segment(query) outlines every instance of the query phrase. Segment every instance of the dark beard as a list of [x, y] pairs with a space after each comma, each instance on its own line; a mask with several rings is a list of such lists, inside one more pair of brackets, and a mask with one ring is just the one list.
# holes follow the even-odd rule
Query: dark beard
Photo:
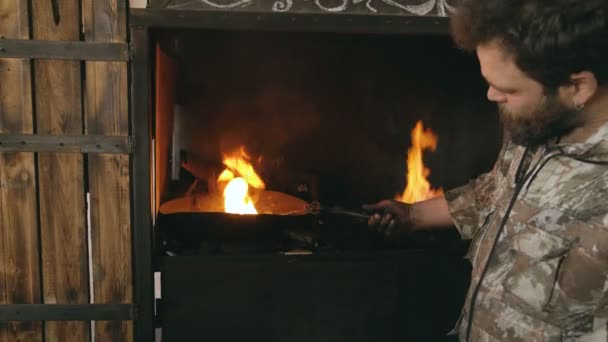
[[575, 111], [568, 108], [559, 102], [555, 96], [547, 96], [542, 104], [537, 108], [531, 112], [517, 115], [507, 111], [504, 106], [499, 105], [500, 120], [509, 136], [514, 143], [523, 146], [535, 147], [546, 142], [550, 139], [555, 137], [559, 137], [571, 131], [580, 125], [580, 115]]

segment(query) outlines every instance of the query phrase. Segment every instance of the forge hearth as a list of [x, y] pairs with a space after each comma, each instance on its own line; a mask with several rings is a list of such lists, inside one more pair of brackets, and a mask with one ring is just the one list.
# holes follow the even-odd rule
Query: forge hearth
[[[160, 35], [159, 42], [156, 133], [157, 175], [157, 206], [192, 184], [190, 180], [174, 173], [182, 155], [202, 161], [204, 171], [222, 172], [222, 154], [244, 146], [256, 162], [254, 166], [270, 190], [280, 191], [330, 205], [359, 206], [363, 203], [393, 197], [404, 189], [407, 149], [411, 145], [410, 134], [417, 120], [421, 120], [439, 136], [436, 152], [425, 154], [425, 162], [431, 171], [430, 180], [435, 187], [452, 188], [489, 169], [494, 160], [500, 134], [494, 107], [484, 100], [485, 86], [480, 77], [475, 60], [454, 49], [448, 37], [425, 36], [184, 30]], [[173, 131], [174, 123], [179, 126], [177, 137]]]
[[[423, 35], [317, 32], [271, 27], [259, 30], [198, 29], [181, 27], [150, 30], [150, 55], [154, 56], [151, 141], [153, 160], [151, 164], [156, 264], [162, 278], [162, 297], [157, 308], [164, 341], [233, 341], [246, 339], [257, 341], [441, 341], [455, 322], [468, 284], [469, 268], [463, 257], [466, 248], [455, 231], [423, 232], [390, 241], [367, 230], [364, 218], [308, 215], [267, 220], [272, 211], [249, 217], [221, 213], [223, 202], [216, 180], [225, 168], [223, 155], [244, 145], [251, 163], [265, 184], [263, 191], [273, 191], [302, 201], [359, 213], [362, 204], [400, 195], [406, 184], [406, 154], [412, 143], [409, 135], [419, 119], [438, 135], [437, 151], [425, 153], [423, 162], [431, 170], [430, 181], [434, 188], [451, 189], [491, 168], [499, 143], [499, 127], [493, 106], [484, 100], [485, 84], [479, 75], [477, 61], [454, 49], [446, 35]], [[211, 214], [195, 210], [163, 212], [174, 200], [219, 196]]]

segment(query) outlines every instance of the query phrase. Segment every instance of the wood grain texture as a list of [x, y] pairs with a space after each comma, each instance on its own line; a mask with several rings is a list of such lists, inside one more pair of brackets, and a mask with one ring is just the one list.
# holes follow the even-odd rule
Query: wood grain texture
[[[89, 302], [85, 195], [83, 154], [52, 153], [38, 153], [40, 192], [40, 214], [44, 304], [76, 304]], [[37, 133], [46, 134], [81, 134], [83, 129], [81, 70], [80, 61], [62, 61], [36, 60], [34, 66], [35, 97]], [[51, 0], [32, 0], [33, 38], [43, 40], [61, 40], [72, 41], [79, 40], [80, 5], [78, 0], [67, 0], [57, 1], [58, 7], [54, 12]], [[87, 341], [90, 335], [90, 322], [45, 322], [45, 340], [61, 342], [68, 341], [78, 342]]]
[[[91, 231], [93, 266], [94, 303], [133, 303], [133, 279], [132, 274], [130, 200], [129, 155], [94, 154], [89, 156], [89, 178], [91, 202]], [[120, 62], [86, 62], [86, 95], [85, 100], [86, 134], [128, 135], [128, 91], [127, 64]], [[102, 42], [126, 42], [126, 26], [127, 4], [125, 0], [83, 0], [83, 11], [85, 39], [89, 41]], [[95, 341], [107, 342], [133, 341], [133, 323], [129, 321], [117, 322], [102, 321], [95, 324]]]
[[132, 150], [132, 145], [129, 138], [125, 136], [93, 135], [57, 135], [35, 134], [0, 134], [0, 152], [51, 152], [74, 153], [130, 153]]
[[[35, 304], [41, 302], [36, 193], [36, 183], [34, 153], [0, 153], [0, 304]], [[0, 59], [0, 133], [33, 133], [33, 123], [30, 60]], [[26, 0], [1, 0], [0, 5], [0, 36], [4, 38], [21, 39], [29, 39], [28, 9]], [[0, 322], [0, 342], [27, 341], [43, 341], [42, 324], [38, 322]]]
[[128, 47], [126, 43], [91, 43], [79, 41], [28, 40], [24, 39], [2, 39], [0, 42], [0, 57], [13, 58], [59, 59], [60, 60], [88, 60], [111, 61], [128, 61], [129, 58]]

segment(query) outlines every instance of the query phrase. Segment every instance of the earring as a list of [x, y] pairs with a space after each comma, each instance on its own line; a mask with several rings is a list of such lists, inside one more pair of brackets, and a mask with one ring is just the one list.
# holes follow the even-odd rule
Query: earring
[[582, 110], [584, 108], [585, 104], [583, 103], [575, 103], [575, 110], [578, 111]]

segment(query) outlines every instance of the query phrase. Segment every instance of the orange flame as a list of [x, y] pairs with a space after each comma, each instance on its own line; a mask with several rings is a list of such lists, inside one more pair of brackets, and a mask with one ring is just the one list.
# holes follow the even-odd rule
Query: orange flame
[[418, 121], [412, 132], [412, 146], [408, 149], [407, 166], [407, 185], [402, 195], [397, 195], [396, 199], [406, 203], [413, 203], [426, 200], [444, 194], [442, 189], [434, 190], [427, 179], [430, 174], [430, 170], [425, 167], [423, 161], [423, 151], [428, 149], [435, 152], [437, 144], [437, 136], [429, 129], [425, 130], [421, 121]]
[[250, 163], [250, 158], [246, 153], [243, 146], [237, 151], [229, 155], [224, 155], [223, 163], [227, 168], [217, 177], [217, 183], [227, 182], [223, 191], [224, 199], [224, 209], [226, 213], [245, 214], [257, 214], [257, 211], [250, 196], [249, 191], [250, 186], [254, 188], [261, 189], [265, 188], [265, 185]]

